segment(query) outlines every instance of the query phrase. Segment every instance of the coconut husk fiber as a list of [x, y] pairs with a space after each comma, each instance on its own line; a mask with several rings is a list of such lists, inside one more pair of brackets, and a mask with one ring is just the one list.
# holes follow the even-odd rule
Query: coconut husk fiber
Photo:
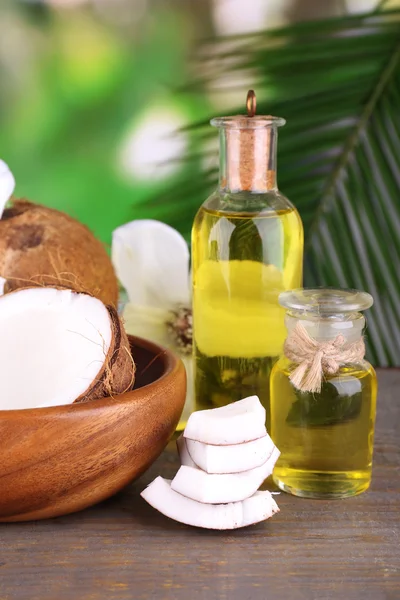
[[74, 402], [84, 402], [124, 393], [132, 388], [135, 380], [135, 375], [136, 367], [132, 357], [129, 341], [121, 320], [113, 307], [107, 306], [110, 316], [112, 328], [112, 341], [103, 366], [93, 384]]

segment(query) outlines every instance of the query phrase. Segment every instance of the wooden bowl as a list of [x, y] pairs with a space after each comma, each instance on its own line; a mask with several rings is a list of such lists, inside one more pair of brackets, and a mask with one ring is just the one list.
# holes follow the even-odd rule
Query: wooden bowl
[[81, 404], [43, 408], [0, 412], [0, 522], [20, 521], [53, 517], [81, 510], [112, 495], [145, 471], [160, 454], [173, 434], [183, 409], [186, 391], [186, 375], [183, 363], [169, 351], [143, 339], [130, 337], [132, 352], [137, 368], [135, 387], [132, 391], [113, 398], [110, 397]]

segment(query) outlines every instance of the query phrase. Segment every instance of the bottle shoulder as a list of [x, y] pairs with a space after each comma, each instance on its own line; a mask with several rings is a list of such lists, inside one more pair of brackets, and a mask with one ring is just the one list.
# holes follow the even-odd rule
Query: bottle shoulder
[[231, 193], [216, 189], [205, 201], [200, 208], [199, 213], [204, 211], [221, 215], [244, 214], [259, 216], [267, 216], [273, 214], [280, 214], [290, 212], [298, 214], [297, 210], [287, 197], [282, 194], [279, 190], [271, 190], [265, 193], [241, 192]]

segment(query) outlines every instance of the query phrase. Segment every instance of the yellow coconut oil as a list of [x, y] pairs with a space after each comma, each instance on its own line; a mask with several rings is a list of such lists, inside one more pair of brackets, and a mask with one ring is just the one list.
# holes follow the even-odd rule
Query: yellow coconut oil
[[376, 405], [376, 375], [371, 365], [347, 365], [341, 368], [337, 374], [324, 380], [320, 394], [296, 391], [289, 379], [291, 369], [287, 361], [278, 362], [273, 372], [273, 384], [271, 394], [271, 432], [274, 442], [282, 453], [274, 471], [274, 479], [282, 489], [301, 496], [328, 497], [341, 497], [358, 494], [366, 490], [369, 486], [371, 478], [374, 424]]
[[258, 395], [264, 406], [269, 410], [269, 378], [272, 367], [281, 352], [286, 333], [284, 322], [284, 309], [277, 303], [280, 292], [302, 284], [303, 231], [299, 214], [293, 206], [277, 189], [275, 171], [276, 122], [262, 117], [250, 124], [243, 116], [239, 123], [218, 119], [216, 124], [221, 127], [221, 177], [219, 189], [202, 205], [195, 219], [192, 234], [193, 316], [196, 409], [219, 407], [253, 394]]
[[[363, 359], [358, 362], [342, 364], [335, 374], [324, 374], [320, 392], [300, 391], [289, 378], [298, 365], [293, 363], [283, 355], [273, 368], [271, 376], [271, 435], [281, 454], [273, 473], [274, 480], [281, 489], [298, 496], [320, 498], [341, 498], [361, 493], [369, 487], [371, 478], [377, 387], [376, 375], [372, 366]], [[290, 307], [286, 321], [290, 333], [299, 320], [316, 342], [332, 340], [341, 334], [348, 345], [361, 339], [364, 319], [359, 310], [369, 307], [372, 302], [368, 294], [353, 291], [320, 289], [316, 290], [300, 290], [285, 294], [283, 303]]]

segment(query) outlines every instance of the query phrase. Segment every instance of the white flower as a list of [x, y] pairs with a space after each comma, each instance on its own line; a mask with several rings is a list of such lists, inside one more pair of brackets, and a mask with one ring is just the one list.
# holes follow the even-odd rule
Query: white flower
[[124, 174], [128, 179], [146, 181], [158, 181], [167, 178], [179, 170], [188, 144], [188, 136], [180, 130], [185, 123], [185, 115], [178, 107], [169, 103], [161, 107], [157, 105], [147, 108], [145, 113], [139, 122], [135, 121], [123, 140], [120, 152], [119, 160]]
[[5, 162], [0, 159], [0, 219], [2, 215], [6, 204], [10, 198], [14, 190], [15, 186], [15, 181], [13, 176], [9, 168]]
[[193, 380], [193, 363], [191, 353], [191, 326], [192, 322], [189, 265], [189, 250], [184, 238], [172, 227], [155, 220], [136, 220], [128, 223], [116, 229], [112, 237], [112, 259], [117, 276], [126, 291], [128, 300], [123, 309], [123, 316], [127, 333], [145, 338], [172, 349], [179, 354], [186, 367], [187, 375], [187, 397], [181, 420], [185, 424], [194, 407]]
[[[0, 159], [0, 218], [2, 217], [5, 207], [13, 192], [15, 187], [15, 179], [8, 166], [4, 161]], [[6, 279], [0, 276], [0, 295], [3, 295]]]

